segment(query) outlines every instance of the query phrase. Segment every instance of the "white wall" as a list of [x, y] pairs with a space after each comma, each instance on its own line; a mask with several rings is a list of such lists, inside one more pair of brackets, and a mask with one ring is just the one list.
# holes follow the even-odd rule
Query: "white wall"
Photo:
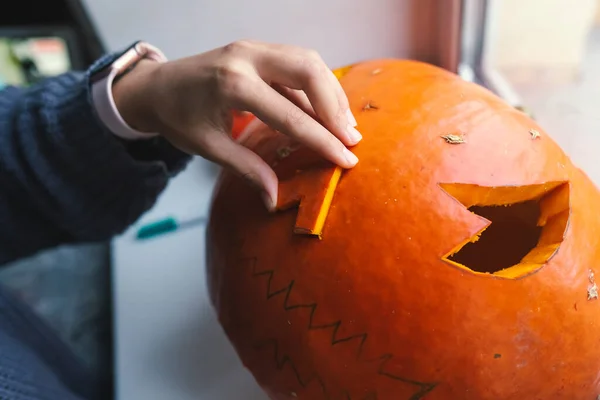
[[433, 9], [437, 0], [209, 0], [84, 0], [105, 44], [112, 50], [119, 49], [134, 40], [141, 39], [151, 42], [164, 50], [169, 58], [176, 58], [200, 52], [244, 38], [300, 45], [318, 50], [332, 68], [365, 59], [380, 57], [409, 57], [432, 60], [436, 51], [435, 16]]

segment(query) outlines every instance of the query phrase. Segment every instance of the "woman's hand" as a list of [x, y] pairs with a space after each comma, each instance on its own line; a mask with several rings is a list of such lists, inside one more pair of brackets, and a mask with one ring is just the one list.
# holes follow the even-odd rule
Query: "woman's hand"
[[144, 60], [115, 85], [113, 91], [116, 105], [126, 122], [135, 129], [148, 132], [159, 132], [176, 146], [184, 151], [202, 156], [236, 172], [262, 191], [267, 207], [272, 210], [277, 200], [277, 178], [271, 167], [252, 151], [231, 139], [232, 110], [249, 111], [271, 127], [310, 147], [332, 162], [344, 168], [352, 168], [359, 160], [345, 147], [357, 144], [361, 139], [360, 133], [355, 129], [356, 121], [350, 112], [348, 100], [338, 80], [316, 52], [292, 46], [240, 41], [202, 54], [162, 64]]

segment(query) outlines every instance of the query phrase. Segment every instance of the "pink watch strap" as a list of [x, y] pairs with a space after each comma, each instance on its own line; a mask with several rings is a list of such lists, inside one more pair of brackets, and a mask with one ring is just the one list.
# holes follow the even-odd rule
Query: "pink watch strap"
[[165, 55], [158, 49], [144, 42], [139, 42], [120, 57], [110, 66], [110, 72], [98, 81], [93, 83], [91, 88], [93, 105], [101, 121], [112, 133], [121, 138], [130, 140], [147, 139], [155, 136], [159, 133], [150, 133], [138, 131], [132, 128], [124, 121], [115, 104], [113, 96], [112, 87], [114, 79], [137, 61], [144, 58], [153, 60], [161, 63], [167, 61]]

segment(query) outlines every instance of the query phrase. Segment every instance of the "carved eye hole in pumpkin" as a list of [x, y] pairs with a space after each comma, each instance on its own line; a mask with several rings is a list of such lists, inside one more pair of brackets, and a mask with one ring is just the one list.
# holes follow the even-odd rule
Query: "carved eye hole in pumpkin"
[[563, 240], [569, 222], [569, 184], [565, 182], [550, 182], [544, 184], [515, 187], [485, 187], [469, 184], [443, 184], [439, 186], [473, 213], [487, 220], [488, 224], [483, 230], [458, 245], [443, 258], [446, 262], [462, 269], [479, 274], [490, 274], [496, 277], [514, 279], [526, 276], [538, 270], [556, 254]]

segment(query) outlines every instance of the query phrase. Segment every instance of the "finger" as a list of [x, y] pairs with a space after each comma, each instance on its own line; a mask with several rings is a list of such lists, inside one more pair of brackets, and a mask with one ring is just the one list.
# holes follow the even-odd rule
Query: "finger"
[[356, 121], [350, 112], [348, 99], [338, 80], [322, 59], [316, 53], [291, 46], [284, 46], [280, 45], [276, 47], [261, 47], [254, 61], [257, 72], [265, 82], [275, 83], [305, 92], [315, 112], [324, 126], [328, 129], [345, 144], [351, 146], [357, 144], [362, 138], [361, 134], [355, 129]]
[[215, 131], [206, 135], [202, 152], [204, 157], [231, 170], [238, 175], [244, 178], [246, 182], [260, 191], [264, 203], [269, 211], [273, 211], [277, 202], [278, 180], [276, 175], [272, 168], [259, 156], [249, 149], [237, 143], [223, 133]]
[[239, 105], [252, 113], [272, 128], [293, 138], [297, 141], [304, 144], [332, 162], [345, 168], [352, 168], [358, 161], [357, 157], [347, 149], [345, 145], [322, 125], [289, 100], [280, 94], [274, 89], [258, 78], [253, 80], [249, 78], [245, 83], [244, 90], [237, 90]]
[[347, 118], [350, 125], [355, 128], [357, 125], [357, 121], [354, 116], [349, 106], [349, 101], [347, 95], [340, 82], [338, 78], [332, 70], [328, 68], [329, 76], [330, 80], [334, 83], [334, 88], [335, 86], [339, 98], [345, 99], [344, 103], [348, 106], [346, 113]]
[[[285, 44], [279, 44], [275, 43], [267, 44], [261, 43], [262, 47], [274, 49], [286, 54], [300, 54], [300, 57], [316, 59], [319, 64], [324, 64], [328, 73], [328, 77], [336, 91], [339, 101], [340, 107], [343, 109], [348, 109], [346, 114], [350, 123], [353, 127], [357, 127], [357, 122], [349, 108], [349, 102], [346, 94], [339, 80], [331, 69], [324, 62], [318, 52], [301, 47]], [[261, 44], [256, 42], [255, 45]]]
[[318, 121], [318, 117], [315, 112], [307, 96], [303, 91], [289, 88], [278, 84], [273, 84], [272, 86], [276, 91], [289, 100], [310, 116], [314, 119]]

